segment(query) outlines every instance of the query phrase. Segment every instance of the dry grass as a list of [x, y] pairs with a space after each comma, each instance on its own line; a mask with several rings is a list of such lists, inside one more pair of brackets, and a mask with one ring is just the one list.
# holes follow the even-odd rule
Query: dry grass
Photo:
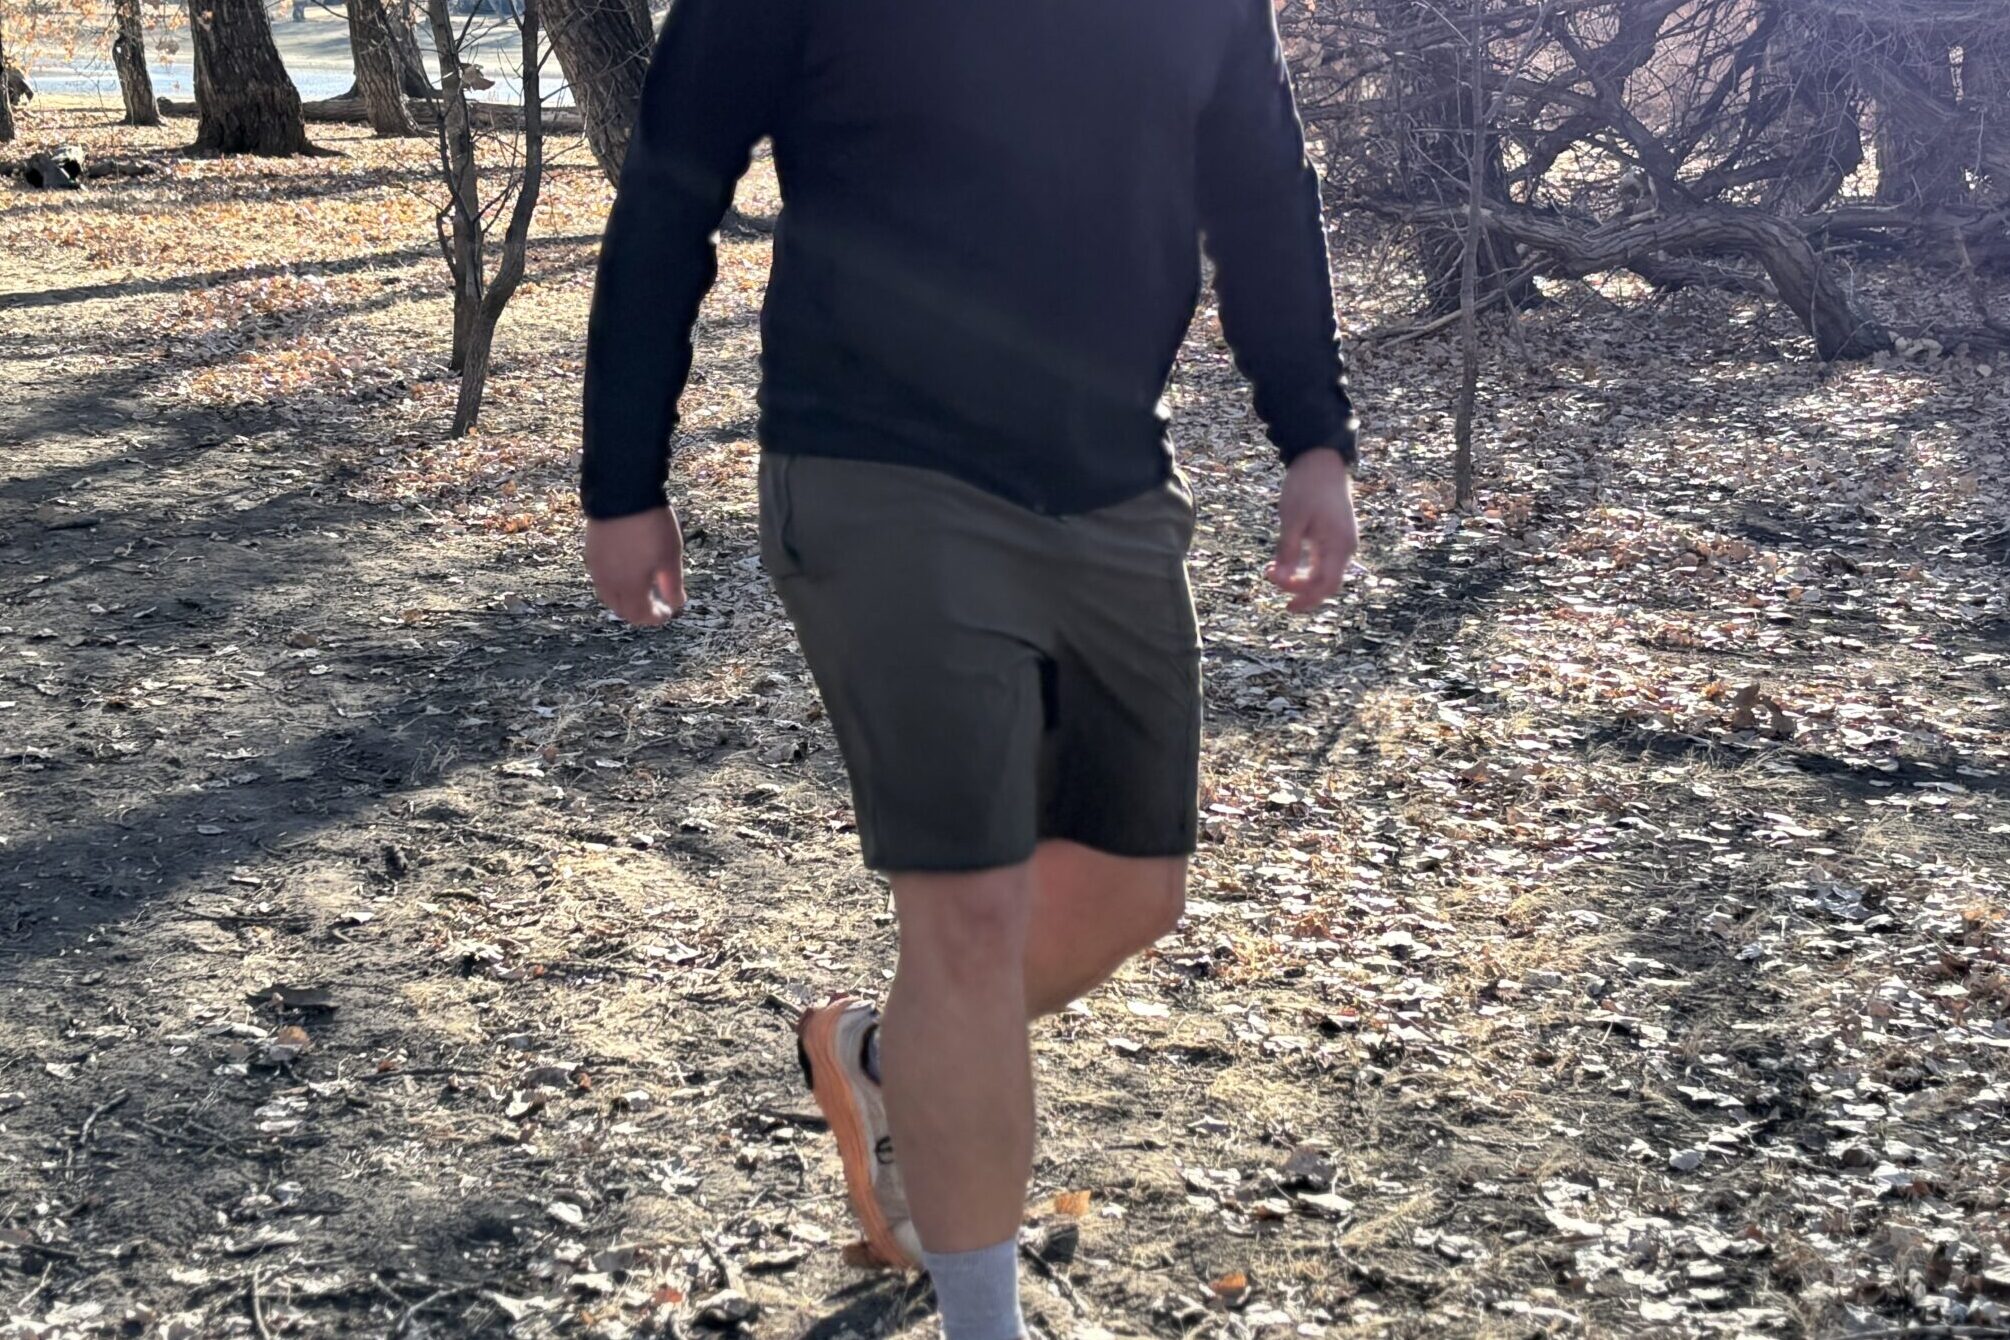
[[[444, 277], [428, 236], [424, 147], [332, 132], [345, 160], [190, 164], [165, 153], [187, 127], [142, 136], [37, 107], [28, 133], [160, 153], [168, 174], [61, 198], [7, 193], [0, 368], [9, 576], [0, 580], [0, 697], [7, 742], [0, 977], [13, 1027], [1, 1041], [1, 1226], [71, 1255], [0, 1246], [35, 1305], [145, 1306], [211, 1335], [242, 1324], [250, 1268], [283, 1319], [365, 1335], [453, 1281], [484, 1287], [424, 1314], [432, 1334], [637, 1334], [690, 1315], [717, 1283], [706, 1237], [737, 1261], [796, 1244], [802, 1264], [746, 1279], [764, 1334], [886, 1334], [930, 1325], [911, 1290], [853, 1285], [836, 1251], [848, 1231], [828, 1148], [789, 1116], [803, 1108], [778, 1001], [881, 983], [893, 942], [884, 889], [856, 867], [844, 779], [809, 681], [753, 560], [750, 432], [763, 241], [726, 241], [675, 475], [692, 538], [694, 611], [677, 629], [645, 636], [603, 622], [577, 569], [571, 460], [583, 314], [605, 185], [582, 164], [556, 172], [478, 437], [445, 442]], [[2003, 377], [1974, 368], [1817, 370], [1773, 315], [1686, 294], [1646, 311], [1563, 304], [1525, 319], [1534, 365], [1490, 363], [1481, 513], [1451, 514], [1444, 485], [1450, 351], [1426, 344], [1357, 360], [1373, 437], [1362, 494], [1373, 576], [1313, 622], [1289, 622], [1259, 584], [1276, 474], [1209, 318], [1197, 322], [1172, 393], [1204, 512], [1194, 569], [1209, 636], [1208, 830], [1182, 930], [1037, 1042], [1047, 1124], [1035, 1188], [1097, 1193], [1068, 1286], [1032, 1285], [1055, 1330], [1526, 1336], [1572, 1314], [1586, 1333], [1831, 1334], [1842, 1320], [1948, 1319], [2002, 1234], [2003, 1127], [1976, 1097], [2001, 1071], [2010, 748], [2001, 518], [2010, 508]], [[275, 981], [328, 983], [340, 1008], [302, 1016], [315, 1050], [279, 1069], [232, 1026], [290, 1023], [244, 996]], [[1351, 328], [1394, 316], [1347, 229], [1337, 273]], [[1348, 1218], [1315, 1215], [1284, 1170], [1301, 1145], [1325, 1148]], [[1921, 1266], [1889, 1234], [1952, 1232], [1952, 1274], [1913, 1297]], [[1893, 1193], [1872, 1178], [1894, 1140], [1919, 1152], [1920, 1184]], [[135, 1094], [65, 1166], [82, 1118], [121, 1085]], [[1256, 1285], [1238, 1313], [1209, 1302], [1208, 1282], [1241, 1269]], [[624, 1242], [642, 1249], [601, 1288], [590, 1256]], [[1751, 683], [1795, 728], [1733, 708]], [[773, 208], [773, 180], [757, 172], [742, 205]], [[1895, 268], [1864, 280], [1897, 295], [1919, 279]], [[260, 1228], [300, 1241], [233, 1255]]]

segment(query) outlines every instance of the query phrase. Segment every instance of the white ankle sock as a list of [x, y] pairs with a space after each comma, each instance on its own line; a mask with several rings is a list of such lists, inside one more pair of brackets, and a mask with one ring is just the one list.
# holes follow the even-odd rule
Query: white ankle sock
[[990, 1247], [964, 1252], [939, 1254], [923, 1250], [923, 1261], [937, 1297], [945, 1340], [1023, 1340], [1026, 1334], [1018, 1287], [1017, 1238]]

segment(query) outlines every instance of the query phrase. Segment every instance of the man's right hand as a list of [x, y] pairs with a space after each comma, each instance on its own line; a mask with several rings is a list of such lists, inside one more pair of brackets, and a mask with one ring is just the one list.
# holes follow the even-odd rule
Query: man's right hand
[[665, 507], [608, 520], [587, 520], [585, 546], [586, 563], [599, 599], [620, 618], [633, 625], [658, 626], [681, 611], [686, 603], [681, 532], [674, 511]]
[[1358, 530], [1352, 497], [1350, 467], [1336, 449], [1316, 449], [1299, 455], [1287, 469], [1280, 501], [1280, 533], [1275, 559], [1267, 573], [1269, 580], [1292, 597], [1287, 607], [1293, 614], [1313, 611], [1339, 591], [1358, 548]]

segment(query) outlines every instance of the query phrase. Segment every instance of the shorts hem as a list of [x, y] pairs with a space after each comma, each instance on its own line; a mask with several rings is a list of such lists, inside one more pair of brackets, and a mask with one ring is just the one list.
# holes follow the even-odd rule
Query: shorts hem
[[1031, 860], [1038, 843], [1026, 846], [1022, 851], [999, 856], [989, 853], [954, 858], [938, 856], [903, 860], [895, 853], [876, 851], [863, 854], [863, 862], [868, 869], [888, 875], [939, 874], [975, 874], [987, 871], [1015, 867]]
[[1021, 865], [1032, 859], [1040, 843], [1051, 841], [1066, 841], [1110, 857], [1140, 860], [1190, 859], [1197, 854], [1197, 841], [1176, 839], [1165, 843], [1121, 843], [1062, 832], [1041, 833], [1037, 842], [999, 858], [987, 853], [979, 856], [951, 858], [937, 857], [902, 861], [885, 851], [877, 850], [863, 854], [863, 862], [868, 869], [885, 874], [969, 874]]

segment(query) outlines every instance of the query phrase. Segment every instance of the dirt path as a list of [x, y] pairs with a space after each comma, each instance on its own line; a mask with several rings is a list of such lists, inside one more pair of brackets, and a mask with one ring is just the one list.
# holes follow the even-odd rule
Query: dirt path
[[[595, 178], [564, 175], [498, 369], [493, 437], [442, 443], [438, 268], [389, 148], [352, 136], [340, 164], [200, 166], [79, 197], [0, 200], [0, 413], [0, 1335], [634, 1335], [744, 1328], [758, 1336], [922, 1334], [926, 1291], [848, 1270], [835, 1162], [796, 1077], [786, 1011], [819, 993], [881, 982], [894, 943], [884, 888], [857, 868], [837, 755], [752, 553], [748, 392], [763, 243], [731, 242], [706, 323], [683, 463], [698, 603], [670, 632], [631, 633], [602, 618], [581, 583], [563, 498]], [[1029, 1297], [1052, 1334], [1829, 1335], [1914, 1321], [2002, 1325], [2010, 1291], [2004, 1212], [2010, 729], [2002, 379], [1975, 371], [1818, 374], [1773, 346], [1785, 327], [1728, 328], [1680, 302], [1656, 315], [1595, 309], [1531, 320], [1518, 407], [1489, 427], [1502, 465], [1483, 514], [1454, 527], [1443, 509], [1439, 354], [1365, 361], [1382, 444], [1365, 493], [1376, 578], [1310, 626], [1285, 622], [1255, 582], [1275, 475], [1205, 321], [1175, 388], [1206, 516], [1195, 561], [1210, 638], [1209, 828], [1182, 932], [1037, 1040], [1044, 1116]], [[1054, 1214], [1056, 1193], [1093, 1193], [1079, 1223]]]

